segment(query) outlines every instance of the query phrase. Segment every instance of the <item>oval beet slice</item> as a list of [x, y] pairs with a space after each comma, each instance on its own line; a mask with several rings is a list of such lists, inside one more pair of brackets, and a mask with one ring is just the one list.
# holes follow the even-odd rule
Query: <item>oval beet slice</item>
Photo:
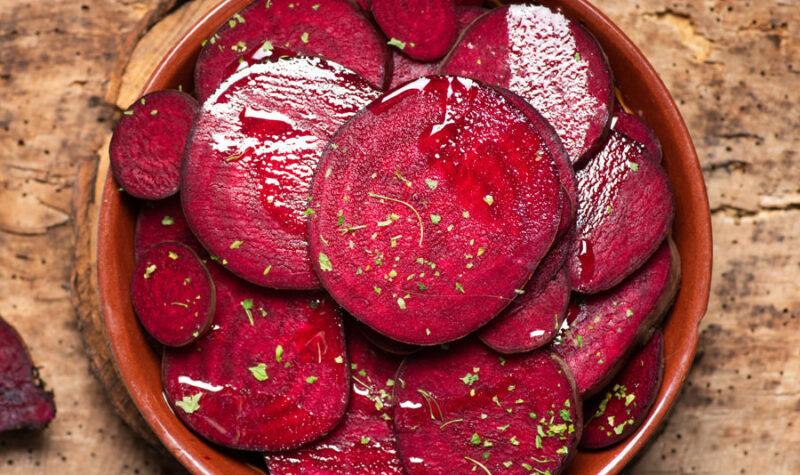
[[125, 111], [114, 131], [109, 149], [111, 169], [117, 181], [124, 190], [135, 197], [152, 200], [164, 198], [173, 195], [178, 191], [180, 180], [180, 170], [184, 147], [198, 109], [198, 105], [194, 98], [182, 92], [171, 90], [153, 92], [139, 99]]
[[610, 128], [630, 138], [643, 146], [657, 162], [661, 162], [662, 158], [662, 149], [660, 141], [651, 127], [641, 118], [635, 115], [625, 112], [621, 107], [617, 107], [614, 112], [612, 119]]
[[404, 466], [409, 474], [436, 474], [469, 473], [475, 467], [475, 473], [561, 473], [575, 452], [582, 428], [582, 410], [571, 374], [562, 360], [549, 351], [541, 350], [521, 355], [498, 356], [475, 340], [454, 343], [449, 350], [431, 350], [408, 358], [400, 368], [395, 387], [395, 428], [398, 446]]
[[134, 241], [135, 254], [137, 263], [143, 254], [153, 246], [166, 241], [175, 241], [187, 245], [200, 256], [205, 256], [206, 252], [192, 232], [187, 223], [181, 206], [180, 197], [176, 195], [162, 200], [145, 202], [139, 212], [135, 228]]
[[581, 448], [600, 449], [622, 441], [635, 431], [643, 422], [656, 398], [662, 381], [664, 360], [663, 338], [661, 331], [657, 331], [646, 345], [637, 352], [603, 392], [599, 393], [584, 403], [584, 412], [587, 418], [580, 444]]
[[612, 130], [604, 148], [577, 175], [579, 189], [576, 240], [568, 262], [571, 284], [575, 290], [585, 293], [596, 293], [613, 287], [641, 266], [655, 251], [670, 229], [674, 212], [674, 202], [671, 184], [663, 168], [632, 140]]
[[553, 241], [560, 218], [557, 172], [533, 127], [519, 111], [490, 88], [465, 78], [434, 77], [418, 79], [374, 102], [341, 129], [326, 148], [312, 184], [312, 213], [309, 218], [309, 235], [313, 263], [326, 289], [350, 314], [390, 338], [409, 344], [432, 345], [457, 339], [473, 331], [495, 316], [525, 283]]
[[404, 473], [397, 452], [392, 422], [394, 377], [401, 361], [398, 357], [387, 354], [373, 347], [362, 338], [357, 330], [348, 327], [347, 338], [347, 347], [352, 375], [349, 407], [341, 424], [330, 434], [324, 438], [300, 449], [286, 452], [267, 454], [266, 460], [270, 475], [284, 475], [300, 473], [312, 473], [317, 475], [358, 474], [383, 474]]
[[319, 282], [311, 267], [306, 236], [309, 184], [324, 145], [342, 123], [377, 96], [378, 92], [352, 71], [322, 59], [298, 57], [254, 65], [235, 74], [203, 105], [186, 152], [183, 169], [181, 198], [188, 223], [206, 249], [231, 271], [256, 284], [275, 288], [306, 289], [319, 287]]
[[444, 56], [456, 40], [458, 29], [457, 16], [453, 0], [372, 0], [371, 9], [374, 19], [384, 33], [390, 40], [390, 44], [396, 47], [411, 58], [422, 61], [433, 61]]
[[574, 293], [565, 324], [553, 344], [555, 351], [564, 358], [576, 378], [578, 389], [583, 398], [590, 396], [602, 388], [616, 373], [634, 348], [647, 340], [655, 327], [666, 313], [677, 292], [680, 279], [680, 259], [677, 249], [671, 240], [667, 239], [645, 265], [612, 290], [600, 294], [584, 296]]
[[38, 373], [31, 360], [23, 340], [14, 328], [0, 317], [0, 432], [23, 429], [30, 429], [39, 430], [44, 429], [55, 416], [56, 412], [54, 402], [53, 393], [44, 390], [44, 385], [38, 377]]
[[325, 435], [338, 424], [347, 406], [349, 390], [349, 376], [341, 320], [332, 301], [321, 293], [275, 292], [250, 285], [212, 264], [209, 268], [218, 290], [214, 326], [199, 340], [186, 348], [166, 348], [163, 360], [163, 379], [166, 398], [179, 418], [196, 432], [212, 442], [235, 449], [261, 451], [292, 449]]
[[216, 298], [214, 285], [206, 268], [195, 253], [189, 247], [177, 242], [165, 242], [149, 249], [142, 257], [135, 268], [131, 284], [132, 302], [139, 320], [148, 333], [160, 343], [169, 346], [183, 346], [195, 340], [207, 330], [211, 323], [214, 313]]
[[610, 116], [613, 94], [610, 69], [600, 47], [588, 31], [577, 23], [543, 6], [527, 5], [512, 5], [495, 9], [477, 21], [466, 31], [447, 58], [440, 72], [475, 78], [510, 90], [522, 96], [549, 120], [562, 140], [573, 164], [581, 162], [601, 145]]
[[355, 71], [376, 87], [382, 87], [388, 80], [386, 65], [389, 53], [384, 41], [371, 23], [352, 5], [345, 0], [270, 0], [266, 2], [258, 0], [234, 16], [206, 41], [195, 66], [195, 93], [202, 102], [211, 95], [224, 80], [235, 72], [255, 63], [285, 55], [301, 55], [323, 57]]

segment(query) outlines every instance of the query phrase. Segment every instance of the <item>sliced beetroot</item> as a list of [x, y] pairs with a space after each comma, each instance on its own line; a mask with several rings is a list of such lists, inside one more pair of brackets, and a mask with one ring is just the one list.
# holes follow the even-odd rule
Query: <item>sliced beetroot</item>
[[458, 6], [475, 7], [479, 6], [483, 4], [483, 0], [455, 0], [455, 4]]
[[551, 244], [560, 220], [557, 171], [551, 160], [535, 160], [544, 149], [537, 132], [521, 113], [492, 89], [466, 78], [430, 77], [412, 82], [378, 99], [341, 129], [326, 148], [312, 184], [312, 210], [308, 224], [313, 263], [326, 289], [353, 316], [390, 338], [409, 344], [434, 345], [460, 338], [486, 323], [504, 307], [527, 280]]
[[205, 256], [205, 250], [194, 235], [188, 225], [181, 207], [180, 197], [176, 195], [163, 200], [145, 203], [140, 210], [137, 219], [134, 238], [135, 255], [138, 262], [143, 254], [153, 246], [166, 241], [175, 241], [185, 244], [201, 256]]
[[636, 430], [644, 420], [656, 398], [662, 381], [664, 360], [664, 353], [662, 331], [657, 331], [646, 345], [637, 352], [603, 392], [596, 395], [584, 403], [584, 412], [588, 419], [585, 425], [580, 443], [581, 447], [589, 449], [601, 449], [612, 445], [626, 438]]
[[398, 357], [387, 354], [373, 347], [361, 337], [357, 329], [347, 328], [347, 347], [352, 375], [350, 402], [344, 419], [334, 431], [323, 439], [297, 450], [267, 454], [266, 460], [270, 475], [285, 475], [299, 473], [312, 473], [317, 475], [356, 474], [380, 474], [404, 473], [397, 452], [392, 422], [394, 377], [401, 361]]
[[434, 61], [444, 56], [456, 40], [458, 31], [457, 16], [453, 0], [372, 0], [371, 9], [374, 19], [386, 36], [390, 39], [390, 43], [411, 58], [422, 61]]
[[551, 279], [542, 283], [532, 280], [523, 290], [523, 294], [519, 296], [496, 318], [480, 331], [479, 337], [486, 345], [497, 351], [504, 353], [515, 353], [529, 351], [545, 345], [554, 338], [566, 316], [566, 311], [569, 303], [570, 289], [566, 272], [562, 270]]
[[392, 339], [357, 321], [356, 325], [362, 336], [374, 346], [388, 353], [399, 355], [409, 355], [421, 350], [423, 347], [403, 343]]
[[233, 75], [203, 105], [186, 151], [182, 177], [182, 202], [188, 223], [206, 249], [231, 271], [256, 284], [275, 288], [306, 289], [319, 287], [319, 282], [311, 267], [306, 234], [309, 184], [323, 147], [339, 126], [377, 96], [378, 92], [353, 71], [319, 58], [296, 57], [251, 66]]
[[39, 378], [37, 369], [33, 365], [23, 340], [14, 328], [0, 317], [0, 432], [22, 429], [30, 429], [39, 430], [44, 429], [55, 416], [56, 411], [54, 403], [53, 393], [44, 390], [44, 385]]
[[270, 0], [266, 2], [258, 0], [235, 15], [206, 41], [195, 66], [195, 92], [200, 101], [205, 101], [227, 77], [247, 66], [284, 55], [302, 55], [323, 57], [355, 71], [377, 88], [389, 82], [386, 67], [389, 53], [384, 41], [376, 29], [367, 18], [346, 0]]
[[332, 301], [321, 293], [276, 292], [249, 285], [215, 265], [208, 267], [218, 289], [214, 325], [200, 340], [186, 347], [165, 349], [163, 361], [163, 381], [166, 398], [179, 418], [193, 430], [212, 442], [235, 449], [265, 451], [291, 449], [328, 434], [342, 419], [349, 397], [349, 372], [341, 320]]
[[400, 368], [395, 387], [395, 428], [398, 446], [405, 469], [411, 474], [436, 474], [469, 473], [475, 467], [475, 473], [561, 473], [575, 452], [582, 426], [582, 412], [572, 376], [562, 360], [549, 351], [540, 350], [522, 355], [499, 356], [473, 339], [453, 344], [449, 350], [431, 350], [408, 358]]
[[553, 343], [554, 350], [562, 356], [576, 377], [578, 390], [584, 398], [592, 395], [608, 383], [624, 363], [632, 350], [647, 341], [671, 304], [677, 292], [680, 279], [680, 258], [673, 242], [668, 238], [646, 264], [615, 288], [601, 294], [584, 296], [573, 294], [566, 321], [560, 334]]
[[512, 5], [495, 9], [475, 22], [464, 34], [448, 56], [441, 70], [445, 74], [467, 76], [509, 89], [523, 97], [550, 121], [562, 140], [573, 165], [587, 158], [602, 143], [610, 116], [613, 93], [610, 69], [601, 48], [588, 31], [580, 25], [545, 7], [532, 5]]
[[621, 107], [617, 107], [614, 112], [611, 123], [611, 129], [616, 131], [630, 138], [643, 146], [657, 162], [661, 162], [663, 154], [661, 144], [657, 136], [651, 127], [641, 118], [635, 115], [625, 112]]
[[151, 200], [160, 199], [173, 195], [178, 191], [180, 179], [180, 170], [184, 147], [198, 109], [197, 100], [186, 94], [172, 89], [151, 93], [139, 99], [125, 111], [114, 131], [109, 148], [111, 170], [119, 185], [128, 193], [136, 197]]
[[579, 189], [576, 240], [568, 263], [572, 288], [583, 293], [596, 293], [611, 288], [636, 270], [653, 254], [669, 231], [673, 220], [674, 204], [672, 188], [666, 173], [643, 149], [630, 139], [613, 130], [604, 148], [577, 175]]
[[178, 242], [165, 242], [150, 248], [142, 257], [135, 268], [131, 283], [132, 303], [141, 324], [156, 341], [167, 346], [182, 346], [190, 343], [200, 337], [209, 327], [213, 318], [216, 301], [216, 294], [213, 282], [205, 266], [195, 252], [188, 247]]

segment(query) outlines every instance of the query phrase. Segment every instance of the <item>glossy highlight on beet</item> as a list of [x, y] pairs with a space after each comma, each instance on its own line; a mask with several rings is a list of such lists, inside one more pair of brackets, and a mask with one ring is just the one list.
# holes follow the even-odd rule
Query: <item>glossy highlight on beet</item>
[[207, 250], [232, 272], [258, 285], [276, 288], [299, 289], [318, 288], [319, 282], [312, 269], [306, 239], [306, 219], [309, 213], [309, 184], [323, 147], [338, 128], [380, 93], [353, 71], [319, 58], [296, 57], [250, 66], [231, 77], [203, 105], [187, 148], [183, 166], [181, 199], [188, 223]]
[[444, 56], [456, 40], [458, 28], [455, 6], [452, 0], [372, 0], [371, 9], [374, 19], [391, 43], [412, 59], [423, 61], [433, 61]]
[[431, 350], [409, 357], [400, 368], [395, 387], [395, 428], [398, 446], [404, 466], [409, 474], [439, 474], [472, 473], [561, 473], [577, 450], [582, 427], [582, 409], [571, 374], [562, 360], [549, 351], [540, 350], [520, 355], [498, 355], [473, 339], [453, 343], [447, 350]]
[[207, 253], [190, 229], [183, 213], [179, 196], [176, 195], [162, 200], [144, 202], [137, 217], [134, 239], [135, 256], [137, 263], [143, 254], [153, 246], [166, 241], [175, 241], [187, 245], [200, 256], [205, 257]]
[[535, 130], [521, 112], [487, 86], [465, 78], [435, 77], [419, 79], [384, 95], [340, 129], [325, 151], [312, 184], [309, 235], [313, 264], [325, 288], [353, 316], [388, 337], [409, 344], [434, 345], [460, 338], [486, 323], [511, 301], [553, 242], [560, 219], [558, 174]]

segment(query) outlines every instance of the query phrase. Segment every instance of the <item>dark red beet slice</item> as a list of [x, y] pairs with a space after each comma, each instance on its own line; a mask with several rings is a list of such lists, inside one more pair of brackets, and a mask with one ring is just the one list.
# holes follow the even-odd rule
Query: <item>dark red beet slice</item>
[[458, 6], [476, 7], [481, 5], [483, 4], [483, 0], [455, 0], [455, 4]]
[[590, 396], [608, 383], [614, 376], [633, 349], [647, 341], [655, 327], [665, 314], [676, 295], [680, 279], [680, 258], [673, 242], [667, 239], [645, 265], [614, 289], [601, 294], [585, 296], [573, 294], [565, 325], [553, 344], [554, 349], [563, 357], [575, 376], [580, 394], [584, 397]]
[[562, 270], [551, 279], [543, 283], [536, 282], [534, 279], [523, 289], [524, 293], [518, 297], [496, 318], [480, 331], [479, 336], [482, 341], [494, 350], [504, 353], [515, 353], [529, 351], [545, 345], [554, 338], [564, 320], [569, 302], [570, 290], [566, 272]]
[[362, 338], [357, 330], [348, 327], [347, 338], [347, 347], [352, 375], [352, 385], [348, 410], [341, 424], [330, 434], [321, 440], [297, 450], [266, 455], [266, 459], [270, 474], [275, 475], [310, 473], [318, 475], [357, 474], [381, 474], [404, 473], [397, 452], [392, 422], [394, 378], [401, 359], [374, 348]]
[[377, 96], [378, 92], [352, 71], [319, 58], [298, 57], [250, 66], [228, 79], [202, 107], [184, 158], [181, 198], [188, 223], [206, 249], [231, 271], [255, 284], [277, 288], [306, 289], [319, 287], [319, 282], [311, 267], [306, 236], [309, 184], [323, 147], [339, 126]]
[[38, 371], [33, 365], [23, 340], [14, 328], [0, 317], [0, 432], [22, 429], [30, 429], [39, 430], [44, 429], [55, 416], [56, 411], [52, 392], [44, 391], [44, 385], [38, 376]]
[[336, 427], [344, 413], [349, 397], [349, 372], [341, 320], [332, 301], [321, 293], [277, 292], [255, 287], [240, 280], [213, 264], [209, 268], [218, 290], [214, 324], [207, 334], [192, 345], [178, 349], [166, 348], [163, 360], [163, 380], [166, 397], [180, 419], [196, 432], [212, 442], [235, 449], [264, 451], [291, 449], [323, 436]]
[[180, 197], [176, 195], [166, 199], [153, 202], [146, 202], [140, 210], [137, 219], [134, 241], [135, 253], [137, 262], [146, 251], [156, 244], [168, 241], [177, 241], [190, 247], [200, 256], [205, 256], [205, 250], [193, 234], [186, 221], [181, 206]]
[[584, 428], [580, 444], [582, 448], [597, 449], [607, 447], [625, 439], [641, 425], [653, 404], [660, 388], [663, 374], [664, 354], [662, 331], [657, 331], [646, 345], [636, 353], [604, 391], [584, 403], [584, 412], [588, 419]]
[[624, 111], [620, 105], [615, 109], [610, 128], [630, 138], [643, 146], [657, 162], [661, 162], [663, 154], [661, 144], [653, 129], [642, 119], [636, 115], [630, 114]]
[[548, 119], [560, 136], [573, 164], [587, 158], [602, 142], [610, 116], [613, 94], [610, 69], [600, 47], [588, 31], [580, 25], [545, 7], [532, 5], [513, 5], [495, 9], [474, 23], [464, 34], [448, 56], [441, 70], [445, 74], [467, 76], [509, 89], [523, 97]]
[[395, 428], [398, 446], [404, 466], [409, 474], [436, 474], [469, 473], [476, 466], [475, 473], [560, 473], [575, 453], [582, 426], [582, 412], [572, 376], [562, 360], [549, 351], [541, 350], [521, 355], [498, 356], [475, 340], [454, 343], [449, 350], [433, 350], [408, 358], [400, 368], [395, 387]]
[[607, 145], [577, 175], [579, 189], [576, 240], [568, 263], [572, 288], [583, 293], [595, 293], [611, 288], [637, 269], [653, 254], [669, 231], [673, 220], [674, 206], [672, 188], [664, 169], [632, 140], [612, 130]]
[[421, 350], [423, 347], [403, 343], [392, 339], [357, 321], [356, 325], [362, 336], [373, 345], [388, 353], [399, 355], [409, 355]]
[[198, 109], [197, 101], [187, 94], [173, 90], [153, 92], [139, 99], [125, 111], [114, 131], [109, 147], [111, 169], [117, 181], [124, 190], [135, 197], [152, 200], [165, 198], [174, 194], [178, 191], [180, 179], [180, 170], [184, 147]]
[[142, 257], [135, 268], [131, 284], [132, 302], [140, 322], [150, 335], [163, 345], [172, 346], [183, 346], [199, 338], [210, 326], [214, 313], [216, 298], [214, 285], [208, 272], [198, 256], [189, 247], [177, 242], [165, 242], [149, 249]]
[[210, 96], [227, 77], [246, 66], [286, 54], [295, 54], [322, 57], [343, 65], [355, 71], [376, 87], [381, 87], [389, 81], [386, 66], [389, 53], [384, 41], [373, 25], [352, 5], [345, 0], [270, 0], [266, 2], [258, 0], [234, 16], [208, 39], [200, 53], [195, 69], [195, 93], [202, 102]]
[[431, 61], [441, 58], [446, 54], [457, 38], [458, 28], [455, 6], [452, 0], [372, 0], [371, 10], [375, 20], [392, 45], [403, 51], [403, 53], [414, 59], [422, 61]]
[[527, 280], [552, 243], [560, 220], [557, 173], [552, 160], [538, 159], [545, 151], [538, 134], [524, 116], [491, 88], [464, 78], [433, 77], [416, 80], [374, 102], [340, 130], [325, 151], [312, 184], [313, 213], [308, 220], [313, 263], [326, 289], [353, 316], [390, 338], [409, 344], [434, 345], [457, 339], [480, 327], [505, 307]]

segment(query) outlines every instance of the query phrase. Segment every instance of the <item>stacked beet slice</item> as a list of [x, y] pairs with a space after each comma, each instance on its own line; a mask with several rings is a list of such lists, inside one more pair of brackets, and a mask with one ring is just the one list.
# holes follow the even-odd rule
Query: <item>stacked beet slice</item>
[[136, 226], [132, 300], [142, 326], [162, 346], [164, 395], [178, 418], [207, 440], [230, 449], [264, 452], [269, 473], [561, 473], [579, 448], [597, 449], [620, 442], [643, 422], [659, 391], [664, 355], [660, 325], [678, 291], [681, 258], [669, 237], [675, 208], [658, 138], [648, 124], [614, 100], [613, 77], [604, 53], [589, 31], [557, 10], [525, 4], [483, 9], [480, 2], [444, 0], [259, 0], [235, 15], [204, 42], [195, 70], [195, 99], [179, 91], [164, 91], [145, 96], [124, 113], [112, 139], [112, 168], [119, 183], [134, 196], [145, 199]]

